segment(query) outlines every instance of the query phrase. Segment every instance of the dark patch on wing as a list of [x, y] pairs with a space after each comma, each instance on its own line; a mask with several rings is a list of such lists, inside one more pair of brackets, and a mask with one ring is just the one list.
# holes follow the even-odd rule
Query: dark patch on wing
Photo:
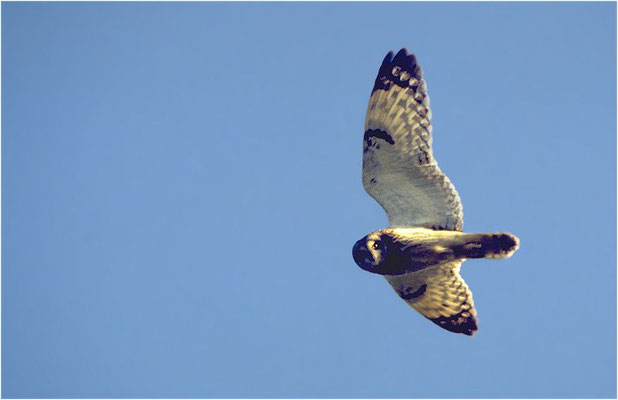
[[423, 295], [427, 289], [427, 285], [423, 283], [419, 289], [411, 293], [399, 292], [398, 293], [401, 298], [405, 300], [412, 300], [417, 298]]
[[448, 317], [430, 318], [430, 320], [439, 326], [451, 332], [464, 334], [470, 336], [478, 330], [477, 322], [474, 316], [471, 315], [467, 317], [463, 317], [462, 313], [467, 311], [462, 311], [462, 312], [452, 316]]
[[392, 145], [394, 144], [394, 140], [393, 140], [392, 136], [385, 131], [378, 129], [370, 129], [365, 132], [364, 136], [364, 140], [365, 142], [369, 141], [372, 137], [378, 138], [384, 140]]
[[[409, 79], [403, 80], [401, 78], [401, 73], [398, 73], [396, 77], [393, 73], [393, 69], [396, 67], [400, 67], [402, 73], [404, 70], [410, 77], [418, 80], [422, 79], [422, 72], [417, 63], [417, 60], [414, 54], [409, 54], [405, 48], [403, 48], [393, 57], [393, 52], [391, 51], [386, 55], [381, 66], [373, 88], [372, 93], [378, 90], [389, 90], [393, 84], [405, 88], [409, 86]], [[418, 82], [413, 84], [412, 88], [416, 92]]]

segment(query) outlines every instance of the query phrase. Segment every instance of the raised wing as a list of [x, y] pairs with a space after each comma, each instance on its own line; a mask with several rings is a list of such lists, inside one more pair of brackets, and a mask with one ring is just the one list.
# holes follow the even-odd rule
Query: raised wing
[[366, 190], [385, 210], [393, 227], [419, 226], [436, 229], [463, 230], [463, 215], [461, 201], [457, 192], [449, 180], [439, 168], [432, 154], [432, 128], [430, 124], [431, 115], [426, 85], [415, 56], [402, 49], [393, 57], [392, 51], [387, 54], [379, 71], [369, 102], [365, 127], [363, 154], [363, 183]]
[[406, 301], [409, 305], [436, 324], [441, 327], [452, 332], [472, 335], [477, 329], [476, 312], [471, 292], [460, 275], [461, 261], [437, 265], [417, 272], [402, 275], [384, 276], [402, 299]]

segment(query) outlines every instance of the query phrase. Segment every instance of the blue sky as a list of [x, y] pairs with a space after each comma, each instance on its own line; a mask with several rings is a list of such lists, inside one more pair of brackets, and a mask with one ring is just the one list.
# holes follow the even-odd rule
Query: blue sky
[[[2, 397], [616, 397], [616, 5], [612, 3], [233, 3], [4, 3], [2, 10]], [[383, 56], [404, 46], [417, 55], [428, 84], [434, 123], [434, 154], [462, 196], [467, 232], [510, 231], [521, 238], [521, 249], [508, 261], [466, 261], [461, 271], [473, 292], [479, 315], [479, 332], [472, 338], [443, 331], [410, 309], [381, 277], [360, 270], [350, 256], [353, 243], [369, 232], [387, 226], [386, 214], [361, 188], [362, 134], [368, 98]]]

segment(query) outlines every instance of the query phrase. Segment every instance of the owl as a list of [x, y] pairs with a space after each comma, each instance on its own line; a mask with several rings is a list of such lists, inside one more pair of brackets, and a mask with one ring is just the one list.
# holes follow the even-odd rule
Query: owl
[[508, 258], [519, 248], [519, 239], [508, 233], [464, 233], [462, 204], [459, 196], [450, 180], [439, 168], [432, 152], [432, 138], [431, 113], [426, 83], [416, 57], [403, 48], [395, 56], [392, 51], [386, 55], [379, 70], [369, 101], [363, 141], [363, 187], [387, 212], [390, 227], [372, 232], [356, 242], [353, 247], [353, 258], [358, 266], [368, 272], [383, 275], [399, 296], [418, 312], [439, 326], [449, 331], [470, 336], [479, 329], [472, 294], [460, 274], [461, 264], [468, 258]]

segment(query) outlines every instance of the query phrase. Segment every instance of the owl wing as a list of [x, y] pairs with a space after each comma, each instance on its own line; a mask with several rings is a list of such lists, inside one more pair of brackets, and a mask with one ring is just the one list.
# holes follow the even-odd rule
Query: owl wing
[[463, 230], [463, 215], [460, 197], [448, 178], [439, 168], [432, 154], [432, 128], [430, 124], [431, 114], [426, 84], [415, 56], [402, 49], [393, 57], [392, 51], [387, 54], [379, 71], [369, 102], [365, 127], [363, 153], [363, 184], [366, 190], [385, 210], [393, 227], [417, 226], [455, 230]]
[[438, 265], [416, 272], [400, 275], [384, 276], [402, 299], [424, 316], [439, 326], [451, 332], [460, 333], [471, 336], [477, 329], [476, 312], [471, 292], [459, 273], [462, 261], [458, 261]]

